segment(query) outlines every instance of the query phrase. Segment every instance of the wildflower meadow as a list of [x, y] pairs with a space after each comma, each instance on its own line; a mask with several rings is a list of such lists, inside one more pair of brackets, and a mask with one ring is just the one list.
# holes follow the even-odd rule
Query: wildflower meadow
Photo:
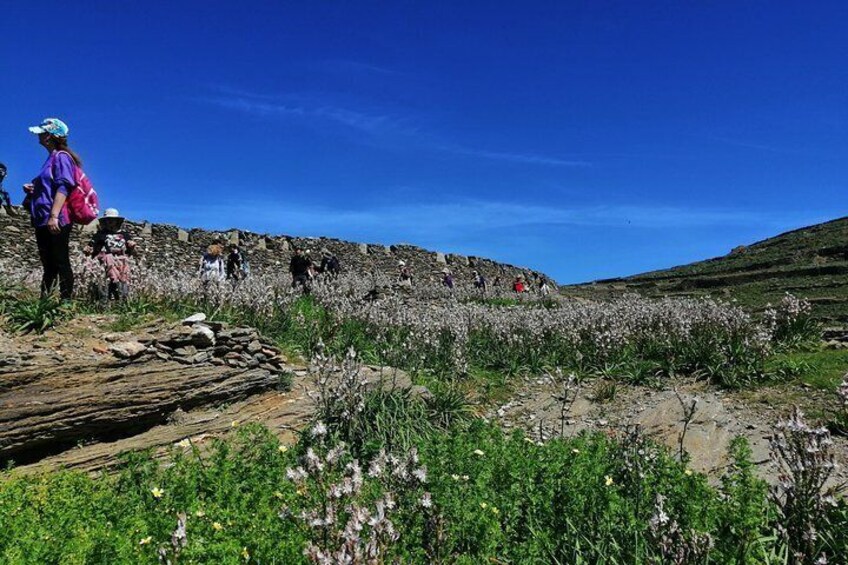
[[[459, 286], [451, 291], [440, 287], [396, 288], [388, 275], [348, 275], [316, 283], [308, 297], [292, 290], [286, 275], [258, 274], [240, 282], [203, 285], [190, 274], [158, 272], [139, 266], [128, 301], [108, 307], [86, 297], [84, 273], [79, 300], [71, 307], [30, 297], [31, 274], [5, 271], [1, 304], [8, 326], [36, 332], [69, 316], [110, 310], [113, 329], [130, 329], [141, 320], [157, 317], [176, 319], [201, 310], [212, 318], [254, 325], [294, 357], [301, 356], [316, 381], [314, 418], [295, 444], [284, 444], [260, 425], [240, 425], [229, 435], [202, 449], [187, 439], [174, 445], [163, 462], [145, 453], [128, 453], [116, 472], [94, 477], [71, 471], [21, 476], [12, 467], [0, 477], [0, 560], [5, 563], [766, 563], [843, 563], [848, 551], [848, 507], [827, 481], [834, 465], [829, 430], [811, 425], [799, 411], [774, 429], [773, 456], [785, 472], [772, 488], [754, 474], [750, 451], [742, 438], [734, 442], [725, 474], [712, 481], [687, 467], [687, 456], [655, 444], [637, 428], [539, 441], [518, 431], [508, 433], [476, 416], [467, 395], [483, 375], [509, 386], [512, 377], [549, 372], [576, 380], [601, 376], [627, 383], [657, 383], [679, 374], [704, 379], [719, 387], [750, 387], [767, 378], [768, 359], [818, 338], [806, 304], [792, 297], [756, 317], [733, 304], [706, 299], [646, 299], [631, 295], [606, 302], [577, 301], [564, 296], [515, 296]], [[427, 397], [368, 385], [358, 372], [363, 363], [401, 368], [430, 388]]]

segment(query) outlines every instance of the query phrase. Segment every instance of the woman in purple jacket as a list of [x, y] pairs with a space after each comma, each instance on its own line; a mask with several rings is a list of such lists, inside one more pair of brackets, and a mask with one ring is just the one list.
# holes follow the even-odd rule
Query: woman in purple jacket
[[69, 257], [69, 241], [71, 226], [64, 205], [69, 192], [76, 186], [76, 169], [82, 161], [67, 145], [68, 126], [58, 118], [48, 118], [41, 124], [28, 129], [38, 135], [39, 143], [50, 153], [38, 174], [31, 183], [23, 185], [27, 196], [24, 202], [30, 213], [43, 270], [41, 292], [43, 297], [54, 291], [58, 278], [60, 295], [63, 300], [70, 300], [73, 293], [74, 279]]

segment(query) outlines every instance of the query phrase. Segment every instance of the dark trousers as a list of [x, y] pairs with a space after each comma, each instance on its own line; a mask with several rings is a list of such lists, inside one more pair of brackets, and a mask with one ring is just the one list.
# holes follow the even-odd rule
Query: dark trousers
[[73, 293], [74, 277], [69, 258], [69, 240], [72, 226], [68, 225], [61, 228], [58, 234], [51, 233], [47, 227], [39, 227], [35, 229], [36, 240], [43, 269], [43, 275], [41, 289], [42, 297], [54, 292], [58, 279], [60, 295], [63, 300], [70, 300]]

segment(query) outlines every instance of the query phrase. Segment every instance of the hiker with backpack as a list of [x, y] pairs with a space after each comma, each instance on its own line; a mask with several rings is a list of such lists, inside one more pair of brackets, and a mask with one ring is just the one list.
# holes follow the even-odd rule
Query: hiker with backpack
[[233, 281], [234, 283], [246, 277], [248, 268], [247, 263], [247, 259], [245, 254], [236, 243], [230, 244], [230, 251], [227, 257], [226, 264], [226, 275], [227, 279]]
[[200, 262], [199, 275], [204, 287], [206, 287], [211, 283], [217, 283], [225, 280], [226, 276], [225, 264], [223, 258], [223, 246], [217, 242], [208, 246], [207, 250], [201, 258]]
[[327, 274], [329, 277], [334, 278], [338, 276], [340, 272], [340, 263], [337, 257], [326, 248], [322, 249], [322, 259], [319, 270], [323, 274]]
[[97, 260], [102, 266], [105, 272], [106, 285], [97, 283], [96, 288], [98, 298], [103, 302], [110, 300], [125, 300], [129, 295], [130, 265], [129, 257], [134, 254], [136, 246], [135, 242], [127, 231], [122, 230], [124, 219], [115, 208], [110, 208], [105, 210], [103, 217], [99, 221], [99, 229], [84, 250], [87, 255]]
[[412, 289], [412, 273], [404, 260], [398, 261], [398, 266], [397, 281], [401, 288], [408, 289]]
[[485, 278], [482, 274], [475, 270], [473, 273], [473, 282], [474, 288], [478, 290], [481, 294], [485, 294], [487, 287], [487, 282]]
[[31, 127], [29, 131], [37, 135], [39, 143], [48, 151], [48, 157], [37, 176], [23, 187], [26, 194], [23, 205], [30, 213], [43, 270], [41, 289], [42, 296], [46, 296], [53, 292], [58, 281], [61, 300], [71, 300], [74, 287], [74, 277], [69, 258], [69, 239], [73, 223], [88, 224], [98, 216], [97, 199], [93, 187], [82, 171], [80, 157], [68, 147], [68, 125], [56, 118], [47, 118], [40, 125]]
[[295, 246], [289, 267], [289, 271], [292, 277], [291, 289], [294, 289], [300, 286], [303, 293], [308, 295], [311, 290], [311, 277], [310, 272], [314, 267], [311, 260], [308, 256], [308, 253], [304, 253], [302, 248]]
[[447, 269], [443, 269], [442, 274], [442, 285], [452, 291], [454, 287], [454, 281], [452, 273]]

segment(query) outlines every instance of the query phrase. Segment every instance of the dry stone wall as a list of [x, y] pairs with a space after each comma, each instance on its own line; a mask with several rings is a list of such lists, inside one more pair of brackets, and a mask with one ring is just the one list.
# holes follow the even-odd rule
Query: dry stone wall
[[[138, 241], [140, 256], [151, 266], [174, 272], [192, 272], [197, 269], [202, 252], [213, 243], [237, 243], [247, 252], [252, 272], [262, 273], [271, 270], [287, 271], [293, 248], [297, 246], [310, 250], [314, 261], [319, 262], [321, 249], [327, 248], [339, 258], [343, 272], [352, 272], [367, 275], [378, 272], [396, 273], [398, 261], [405, 261], [418, 281], [438, 280], [443, 269], [449, 268], [458, 284], [471, 284], [473, 270], [481, 271], [491, 284], [498, 275], [506, 287], [518, 273], [531, 278], [539, 272], [482, 258], [430, 251], [413, 245], [399, 244], [391, 246], [350, 242], [332, 238], [308, 238], [263, 234], [234, 229], [221, 231], [182, 228], [171, 225], [126, 220], [125, 229]], [[16, 263], [29, 268], [38, 268], [39, 263], [33, 231], [27, 213], [20, 207], [0, 208], [0, 260]], [[76, 227], [72, 236], [72, 253], [79, 253], [89, 239], [96, 225], [83, 228]]]

